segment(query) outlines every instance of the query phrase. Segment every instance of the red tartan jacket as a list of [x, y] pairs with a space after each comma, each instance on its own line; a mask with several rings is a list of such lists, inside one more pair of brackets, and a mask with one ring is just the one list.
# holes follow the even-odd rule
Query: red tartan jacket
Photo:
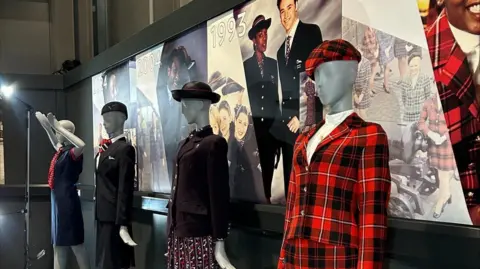
[[389, 166], [389, 151], [386, 133], [380, 125], [363, 121], [356, 113], [352, 113], [349, 117], [320, 142], [308, 165], [306, 149], [309, 140], [322, 125], [324, 121], [297, 138], [294, 149], [293, 166], [290, 179], [289, 191], [287, 200], [283, 242], [280, 257], [282, 261], [286, 253], [284, 248], [286, 240], [301, 238], [327, 244], [359, 249], [357, 267], [364, 269], [383, 268], [383, 254], [386, 247], [387, 225], [387, 210], [390, 193], [391, 180]]
[[476, 99], [476, 90], [466, 56], [457, 43], [450, 28], [445, 11], [442, 11], [436, 21], [430, 27], [426, 29], [426, 36], [436, 82], [443, 109], [446, 122], [450, 132], [450, 138], [452, 145], [460, 178], [465, 195], [467, 205], [471, 206], [480, 204], [480, 186], [478, 176], [480, 168], [480, 120], [479, 105]]

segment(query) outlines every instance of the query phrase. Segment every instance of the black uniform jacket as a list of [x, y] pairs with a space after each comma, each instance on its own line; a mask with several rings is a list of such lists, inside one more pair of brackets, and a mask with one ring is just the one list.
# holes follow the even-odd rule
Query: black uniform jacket
[[278, 84], [278, 76], [277, 61], [271, 58], [264, 56], [263, 78], [255, 54], [253, 56], [244, 61], [244, 67], [248, 93], [249, 101], [255, 126], [255, 133], [257, 137], [263, 136], [265, 132], [269, 132], [275, 119], [277, 119], [280, 115]]
[[[280, 122], [281, 126], [286, 126], [292, 117], [296, 117], [299, 119], [300, 74], [305, 71], [305, 62], [313, 49], [322, 43], [322, 36], [320, 28], [316, 25], [312, 24], [307, 24], [300, 21], [293, 38], [290, 52], [288, 62], [286, 61], [285, 54], [286, 48], [284, 42], [277, 52], [277, 57], [282, 93], [282, 102], [281, 100], [282, 115]], [[315, 118], [316, 123], [322, 119], [322, 107], [320, 101], [317, 96], [315, 109], [316, 109]], [[295, 141], [295, 136], [288, 130], [284, 132], [287, 134], [286, 141]]]
[[209, 126], [191, 134], [181, 142], [176, 159], [168, 217], [168, 235], [173, 230], [176, 237], [198, 237], [211, 235], [214, 239], [226, 238], [228, 232], [229, 206], [230, 193], [229, 188], [229, 174], [227, 156], [228, 146], [226, 140], [222, 137], [214, 134]]
[[99, 158], [96, 173], [96, 220], [104, 222], [113, 222], [117, 225], [126, 226], [130, 224], [131, 220], [132, 203], [133, 199], [135, 170], [135, 148], [123, 138], [112, 143], [103, 153], [97, 155], [95, 159]]

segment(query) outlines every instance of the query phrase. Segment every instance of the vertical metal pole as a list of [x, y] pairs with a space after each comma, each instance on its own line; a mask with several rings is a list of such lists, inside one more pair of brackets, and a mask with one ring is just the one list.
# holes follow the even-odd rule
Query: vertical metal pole
[[30, 138], [31, 130], [30, 126], [31, 120], [31, 110], [29, 107], [26, 111], [27, 115], [27, 149], [26, 172], [25, 196], [25, 213], [24, 211], [25, 219], [25, 269], [30, 268], [30, 256], [29, 252], [30, 232], [30, 178]]
[[94, 26], [96, 31], [96, 46], [97, 50], [96, 53], [100, 53], [107, 49], [109, 46], [108, 20], [108, 0], [95, 0], [96, 5], [95, 6], [95, 10], [96, 14], [94, 14], [96, 19], [96, 25]]
[[149, 24], [153, 24], [155, 20], [154, 15], [154, 0], [149, 0]]
[[73, 16], [74, 36], [74, 42], [75, 48], [74, 46], [75, 54], [75, 58], [76, 60], [80, 60], [79, 49], [80, 51], [79, 41], [80, 43], [79, 32], [79, 13], [78, 4], [79, 6], [78, 0], [73, 0]]

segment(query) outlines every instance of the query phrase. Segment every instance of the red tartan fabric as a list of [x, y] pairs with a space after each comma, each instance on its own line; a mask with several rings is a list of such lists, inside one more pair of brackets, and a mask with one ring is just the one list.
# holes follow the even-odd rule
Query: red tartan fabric
[[[387, 211], [391, 181], [389, 167], [389, 153], [386, 133], [380, 125], [363, 121], [356, 113], [352, 113], [347, 119], [331, 132], [318, 146], [308, 165], [306, 149], [309, 140], [318, 129], [323, 125], [323, 121], [306, 133], [299, 135], [295, 144], [292, 170], [287, 201], [283, 243], [281, 248], [280, 259], [285, 261], [287, 241], [297, 239], [304, 239], [332, 246], [339, 246], [358, 249], [357, 268], [372, 269], [383, 268], [384, 251], [386, 247], [387, 225]], [[319, 258], [310, 257], [314, 260]]]
[[479, 105], [475, 98], [476, 91], [466, 56], [456, 42], [450, 27], [446, 13], [442, 11], [437, 20], [431, 26], [426, 29], [426, 36], [438, 90], [441, 101], [446, 122], [450, 132], [450, 140], [452, 144], [460, 178], [465, 194], [467, 205], [472, 206], [480, 204], [480, 186], [477, 171], [477, 164], [480, 160], [480, 142], [477, 138], [480, 133]]
[[54, 155], [51, 161], [48, 174], [48, 184], [51, 189], [55, 188], [54, 187], [54, 177], [55, 165], [61, 152], [61, 147]]
[[316, 68], [323, 63], [333, 61], [343, 61], [354, 60], [360, 63], [361, 59], [361, 54], [352, 44], [345, 40], [341, 39], [337, 39], [333, 40], [325, 41], [315, 48], [310, 54], [305, 63], [305, 70], [307, 75], [313, 79], [313, 74]]
[[[435, 94], [434, 96], [426, 100], [423, 106], [418, 123], [418, 127], [426, 136], [431, 131], [436, 133], [441, 136], [448, 135], [448, 130], [443, 113], [442, 108], [438, 106], [437, 95]], [[456, 164], [451, 144], [448, 139], [440, 145], [436, 145], [433, 141], [429, 143], [428, 150], [428, 155], [431, 166], [444, 171], [451, 171], [456, 169]]]
[[325, 269], [357, 269], [358, 249], [354, 248], [325, 244], [303, 239], [294, 239], [292, 240], [288, 240], [285, 244], [285, 261], [279, 263], [277, 269], [316, 269], [320, 268]]

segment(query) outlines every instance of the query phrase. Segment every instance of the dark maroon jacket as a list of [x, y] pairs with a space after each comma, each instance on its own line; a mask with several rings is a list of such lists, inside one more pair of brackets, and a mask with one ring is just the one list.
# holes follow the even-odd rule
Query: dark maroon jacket
[[227, 156], [228, 146], [226, 140], [222, 137], [214, 134], [209, 126], [199, 131], [190, 134], [188, 138], [182, 141], [175, 159], [171, 197], [169, 204], [168, 222], [167, 231], [169, 235], [172, 229], [177, 237], [198, 237], [211, 235], [215, 240], [227, 237], [229, 214], [228, 210], [230, 197], [229, 184], [229, 174]]

